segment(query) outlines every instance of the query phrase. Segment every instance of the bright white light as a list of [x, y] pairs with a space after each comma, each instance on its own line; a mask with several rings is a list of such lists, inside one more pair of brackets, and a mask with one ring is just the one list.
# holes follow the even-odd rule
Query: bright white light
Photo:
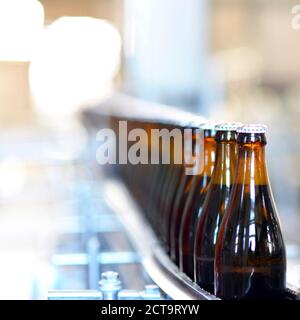
[[5, 160], [1, 161], [0, 166], [0, 197], [10, 197], [15, 196], [21, 191], [24, 186], [26, 179], [26, 170], [18, 160], [14, 158], [6, 158]]
[[30, 84], [36, 108], [38, 112], [47, 117], [58, 117], [62, 118], [66, 116], [72, 115], [84, 104], [101, 100], [111, 92], [114, 78], [118, 71], [120, 62], [121, 40], [118, 32], [112, 25], [105, 21], [88, 17], [61, 17], [53, 23], [45, 30], [39, 47], [32, 61], [30, 68]]
[[0, 60], [5, 61], [29, 61], [31, 57], [37, 40], [43, 28], [44, 22], [44, 10], [42, 4], [36, 0], [0, 0]]

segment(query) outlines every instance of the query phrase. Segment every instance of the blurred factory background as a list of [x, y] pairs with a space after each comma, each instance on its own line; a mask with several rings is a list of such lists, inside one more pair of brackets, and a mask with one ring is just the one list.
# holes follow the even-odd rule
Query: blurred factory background
[[[201, 114], [210, 118], [264, 123], [268, 125], [269, 148], [268, 155], [269, 173], [291, 258], [300, 256], [300, 138], [300, 30], [292, 27], [292, 8], [298, 1], [200, 0], [0, 0], [0, 251], [0, 299], [9, 298], [21, 299], [46, 298], [48, 288], [61, 289], [86, 288], [86, 269], [62, 266], [58, 274], [50, 261], [59, 250], [72, 250], [72, 237], [64, 241], [71, 244], [67, 249], [57, 247], [57, 238], [64, 225], [61, 220], [77, 213], [79, 217], [100, 208], [108, 215], [111, 210], [98, 200], [102, 182], [84, 163], [87, 134], [80, 122], [80, 112], [87, 106], [103, 101], [115, 91], [121, 91], [145, 100], [171, 105]], [[115, 250], [132, 252], [116, 220], [101, 241], [106, 249], [120, 243]], [[151, 280], [144, 276], [140, 280], [136, 277], [127, 280], [128, 287], [140, 288]], [[134, 273], [143, 273], [133, 254], [126, 265]], [[111, 269], [109, 260], [103, 270]], [[69, 274], [60, 281], [67, 269]]]

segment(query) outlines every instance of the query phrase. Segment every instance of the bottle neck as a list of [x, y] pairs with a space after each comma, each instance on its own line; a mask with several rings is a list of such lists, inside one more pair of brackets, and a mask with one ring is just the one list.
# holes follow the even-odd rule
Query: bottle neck
[[269, 181], [267, 171], [265, 157], [265, 140], [258, 140], [254, 141], [247, 141], [244, 143], [239, 143], [237, 171], [235, 182], [237, 184], [244, 184], [248, 185], [252, 184], [257, 185], [268, 185]]
[[[193, 169], [193, 175], [200, 177], [204, 176], [211, 177], [213, 170], [215, 162], [216, 146], [215, 135], [215, 131], [211, 130], [204, 129], [202, 137], [203, 137], [202, 143], [201, 141], [196, 142], [196, 148], [198, 146], [198, 152], [195, 147], [193, 150], [194, 152]], [[200, 150], [197, 143], [201, 145]]]
[[217, 147], [216, 152], [216, 161], [214, 170], [212, 178], [212, 183], [222, 185], [229, 187], [233, 184], [236, 165], [237, 154], [236, 131], [221, 131], [216, 134]]
[[208, 176], [206, 177], [211, 177], [214, 167], [215, 163], [216, 153], [216, 142], [214, 136], [208, 136], [204, 137], [204, 160], [203, 175]]

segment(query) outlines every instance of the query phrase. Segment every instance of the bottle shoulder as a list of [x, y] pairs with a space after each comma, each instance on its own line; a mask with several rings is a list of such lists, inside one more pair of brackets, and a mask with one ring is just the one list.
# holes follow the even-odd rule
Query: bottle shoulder
[[284, 243], [280, 225], [276, 208], [271, 192], [268, 186], [254, 186], [252, 191], [248, 189], [252, 186], [238, 185], [234, 185], [233, 193], [225, 215], [224, 224], [224, 229], [221, 233], [222, 240], [224, 248], [242, 255], [247, 248], [247, 253], [262, 256], [274, 256], [272, 255], [284, 252]]

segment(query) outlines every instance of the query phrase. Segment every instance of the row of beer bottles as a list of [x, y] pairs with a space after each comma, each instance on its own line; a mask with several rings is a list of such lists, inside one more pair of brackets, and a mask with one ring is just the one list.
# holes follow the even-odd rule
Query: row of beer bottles
[[[183, 132], [185, 128], [192, 128], [192, 147], [194, 157], [198, 156], [196, 151], [200, 143], [203, 161], [201, 168], [196, 167], [192, 174], [186, 174], [190, 164], [183, 160], [181, 164], [174, 163], [175, 151], [175, 140], [170, 143], [171, 164], [130, 165], [123, 168], [121, 173], [152, 227], [162, 242], [167, 252], [180, 269], [205, 290], [225, 299], [282, 298], [285, 293], [286, 259], [284, 243], [268, 177], [265, 159], [266, 127], [262, 125], [244, 125], [237, 123], [208, 122], [203, 124], [194, 123], [179, 127]], [[135, 125], [144, 125], [147, 131], [155, 127], [166, 128], [165, 124], [149, 124], [135, 123]], [[204, 138], [201, 142], [196, 137], [200, 129]], [[149, 152], [153, 151], [153, 141], [148, 141]], [[172, 130], [175, 126], [169, 125], [167, 129]], [[162, 153], [161, 145], [155, 146]], [[188, 149], [185, 144], [183, 150]]]
[[212, 156], [208, 157], [202, 174], [194, 177], [194, 188], [188, 195], [184, 205], [179, 231], [179, 240], [178, 249], [180, 269], [186, 273], [198, 283], [201, 287], [218, 296], [226, 299], [247, 298], [277, 298], [284, 296], [286, 266], [285, 249], [276, 210], [271, 191], [267, 173], [265, 158], [266, 132], [265, 126], [259, 125], [242, 126], [238, 123], [218, 124], [207, 140], [209, 154], [215, 153], [215, 160], [212, 165]]

